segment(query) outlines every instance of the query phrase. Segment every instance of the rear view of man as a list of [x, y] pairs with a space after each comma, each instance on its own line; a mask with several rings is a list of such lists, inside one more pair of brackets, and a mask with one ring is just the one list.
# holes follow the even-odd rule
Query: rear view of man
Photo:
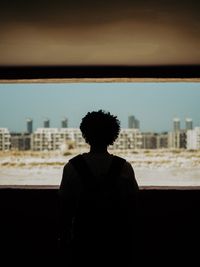
[[137, 234], [136, 223], [136, 207], [138, 190], [139, 190], [131, 164], [124, 159], [108, 152], [108, 146], [113, 144], [120, 132], [120, 123], [116, 116], [111, 115], [110, 112], [98, 111], [88, 112], [80, 124], [80, 129], [85, 140], [90, 146], [90, 151], [79, 155], [71, 159], [65, 166], [63, 170], [63, 175], [59, 191], [61, 203], [61, 211], [60, 215], [61, 227], [61, 233], [60, 238], [62, 259], [70, 266], [77, 266], [81, 264], [86, 264], [86, 266], [114, 266], [117, 264], [123, 266], [131, 266], [135, 257], [136, 239]]

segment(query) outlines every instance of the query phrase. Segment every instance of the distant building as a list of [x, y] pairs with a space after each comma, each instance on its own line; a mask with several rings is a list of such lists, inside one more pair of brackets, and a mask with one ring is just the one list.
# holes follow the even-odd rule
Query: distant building
[[157, 147], [157, 134], [155, 133], [149, 132], [144, 133], [140, 134], [142, 135], [142, 144], [141, 148], [146, 149], [156, 149]]
[[169, 140], [168, 136], [168, 132], [162, 132], [164, 133], [160, 133], [156, 135], [156, 148], [158, 149], [167, 148], [169, 147], [169, 143], [168, 138]]
[[38, 128], [33, 134], [31, 144], [32, 150], [38, 151], [51, 150], [62, 150], [62, 148], [66, 146], [69, 148], [83, 148], [87, 147], [87, 145], [84, 140], [81, 133], [80, 129], [76, 128], [60, 128], [62, 129], [56, 128]]
[[173, 121], [173, 131], [175, 132], [180, 131], [180, 119], [178, 118], [174, 118]]
[[186, 132], [188, 130], [192, 130], [193, 128], [193, 122], [191, 118], [186, 118], [185, 121], [185, 126]]
[[187, 149], [191, 149], [198, 150], [200, 149], [200, 127], [196, 127], [192, 130], [188, 130], [187, 133]]
[[33, 120], [29, 118], [26, 120], [27, 128], [27, 133], [31, 134], [33, 131]]
[[[180, 119], [178, 118], [174, 118], [173, 121], [173, 131], [168, 133], [168, 147], [170, 148], [177, 149], [186, 148], [187, 144], [187, 142], [186, 129], [181, 129], [180, 124]], [[190, 127], [191, 125], [191, 123], [189, 123], [188, 122], [187, 127]]]
[[135, 118], [136, 117], [132, 115], [128, 117], [128, 128], [131, 129], [139, 129], [140, 128], [140, 124], [139, 120]]
[[23, 151], [32, 149], [31, 148], [31, 134], [27, 133], [11, 133], [11, 149], [14, 150]]
[[61, 128], [67, 128], [68, 126], [68, 122], [67, 118], [64, 118], [61, 122]]
[[43, 128], [49, 128], [50, 126], [50, 120], [49, 119], [45, 119], [44, 122], [43, 126], [45, 127]]
[[149, 132], [145, 132], [147, 133], [142, 133], [142, 148], [145, 149], [155, 149], [168, 148], [168, 132], [159, 133]]
[[168, 135], [168, 145], [169, 143], [168, 147], [171, 148], [178, 149], [182, 148], [186, 148], [187, 143], [187, 139], [186, 132], [185, 130], [178, 130], [180, 131], [169, 132]]
[[110, 148], [113, 149], [121, 150], [138, 149], [142, 147], [142, 137], [141, 132], [137, 129], [128, 129], [122, 128], [124, 129], [121, 129], [120, 133], [117, 139], [114, 143]]
[[10, 150], [10, 136], [11, 138], [9, 130], [6, 128], [0, 128], [0, 151], [5, 151]]

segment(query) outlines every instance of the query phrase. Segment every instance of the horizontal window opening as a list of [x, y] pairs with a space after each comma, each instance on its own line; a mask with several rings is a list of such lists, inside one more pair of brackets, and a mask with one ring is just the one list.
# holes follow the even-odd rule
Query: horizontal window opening
[[79, 127], [82, 118], [89, 111], [102, 109], [108, 111], [117, 116], [121, 123], [121, 130], [118, 138], [114, 144], [109, 147], [109, 152], [126, 158], [133, 166], [138, 183], [141, 189], [150, 188], [198, 188], [200, 184], [200, 120], [199, 113], [200, 85], [198, 80], [131, 80], [127, 81], [123, 80], [91, 80], [67, 81], [63, 80], [28, 82], [4, 82], [0, 84], [0, 187], [58, 188], [61, 180], [63, 168], [70, 158], [78, 154], [87, 152], [89, 148], [82, 136]]

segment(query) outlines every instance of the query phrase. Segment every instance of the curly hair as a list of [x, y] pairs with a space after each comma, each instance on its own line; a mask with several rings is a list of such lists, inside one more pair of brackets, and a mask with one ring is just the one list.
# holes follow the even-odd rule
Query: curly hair
[[83, 118], [81, 123], [80, 125], [80, 129], [85, 140], [89, 145], [96, 145], [94, 146], [103, 145], [112, 145], [117, 138], [119, 134], [120, 130], [120, 122], [117, 118], [117, 117], [110, 114], [110, 112], [106, 112], [102, 110], [97, 111], [89, 112], [88, 112], [84, 118]]

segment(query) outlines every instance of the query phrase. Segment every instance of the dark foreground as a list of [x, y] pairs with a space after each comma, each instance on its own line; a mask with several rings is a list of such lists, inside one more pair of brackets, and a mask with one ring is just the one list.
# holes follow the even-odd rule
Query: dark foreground
[[[191, 264], [198, 260], [200, 236], [200, 191], [192, 189], [179, 190], [173, 189], [147, 189], [140, 190], [139, 211], [137, 226], [137, 253], [136, 258], [141, 264], [145, 262], [148, 264], [161, 264], [167, 262], [171, 264], [175, 263], [180, 264], [187, 261]], [[59, 266], [58, 231], [59, 226], [58, 211], [58, 193], [57, 189], [21, 189], [17, 188], [13, 189], [0, 188], [0, 225], [1, 259], [7, 261], [4, 263], [27, 264], [35, 263], [39, 266], [47, 266], [54, 262], [58, 263], [54, 266]]]

